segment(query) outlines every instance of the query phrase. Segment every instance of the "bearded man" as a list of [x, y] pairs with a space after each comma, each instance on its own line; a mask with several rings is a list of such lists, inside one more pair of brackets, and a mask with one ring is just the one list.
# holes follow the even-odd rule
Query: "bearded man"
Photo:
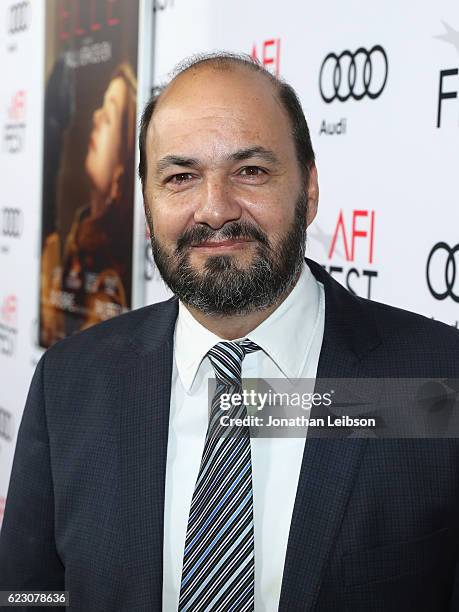
[[[306, 231], [318, 211], [318, 177], [307, 124], [294, 89], [245, 56], [221, 53], [193, 58], [180, 66], [168, 85], [147, 104], [141, 121], [139, 171], [156, 266], [175, 296], [168, 300], [117, 317], [54, 344], [39, 361], [30, 389], [19, 434], [0, 541], [0, 589], [69, 590], [71, 611], [309, 611], [435, 612], [459, 609], [458, 589], [455, 580], [458, 549], [459, 449], [455, 439], [372, 439], [347, 436], [315, 436], [306, 428], [300, 436], [254, 436], [246, 422], [247, 406], [233, 402], [231, 429], [222, 435], [218, 425], [222, 399], [240, 396], [243, 378], [267, 379], [458, 378], [459, 335], [447, 326], [418, 315], [351, 295], [314, 261], [305, 257]], [[208, 405], [209, 382], [216, 382]]]

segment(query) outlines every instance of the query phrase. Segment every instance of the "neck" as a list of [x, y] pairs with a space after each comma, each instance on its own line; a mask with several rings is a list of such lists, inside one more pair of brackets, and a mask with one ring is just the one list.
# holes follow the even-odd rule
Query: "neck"
[[284, 294], [273, 304], [267, 308], [262, 310], [258, 309], [251, 313], [240, 315], [209, 315], [191, 306], [186, 305], [186, 307], [196, 320], [210, 331], [221, 338], [227, 340], [245, 337], [265, 320], [281, 305], [291, 292], [298, 281], [301, 271], [297, 275], [290, 289]]
[[90, 217], [97, 217], [101, 215], [104, 211], [106, 207], [106, 195], [101, 193], [95, 189], [92, 189], [90, 196]]

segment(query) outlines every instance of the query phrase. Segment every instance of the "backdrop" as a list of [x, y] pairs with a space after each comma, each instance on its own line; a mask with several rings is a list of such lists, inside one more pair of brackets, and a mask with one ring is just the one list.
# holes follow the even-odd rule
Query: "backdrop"
[[[45, 185], [49, 163], [46, 93], [50, 74], [48, 58], [56, 47], [50, 32], [49, 6], [57, 5], [55, 31], [67, 33], [73, 41], [72, 52], [63, 60], [70, 72], [115, 61], [135, 38], [138, 43], [137, 68], [137, 110], [138, 116], [152, 88], [162, 84], [175, 63], [192, 53], [222, 49], [249, 53], [294, 86], [301, 97], [316, 153], [320, 184], [319, 214], [308, 232], [307, 254], [325, 266], [343, 285], [356, 294], [421, 313], [459, 327], [459, 223], [457, 177], [459, 153], [459, 5], [452, 0], [405, 2], [394, 0], [369, 3], [362, 0], [307, 2], [299, 0], [232, 0], [141, 0], [137, 30], [114, 35], [115, 22], [132, 3], [127, 0], [64, 0], [50, 3], [40, 0], [17, 2], [3, 0], [0, 6], [0, 61], [3, 77], [0, 83], [1, 168], [0, 205], [0, 522], [7, 489], [17, 432], [31, 376], [43, 349], [40, 345], [40, 306], [43, 302], [43, 274], [42, 247], [50, 204]], [[135, 308], [170, 296], [153, 264], [138, 182], [133, 191], [130, 293], [125, 302]], [[76, 206], [85, 204], [83, 188], [80, 196], [73, 192], [71, 205], [61, 204], [64, 234]], [[107, 84], [88, 80], [87, 92], [96, 97]], [[85, 123], [81, 128], [87, 142], [90, 125]], [[72, 169], [67, 167], [65, 180], [72, 181]], [[117, 313], [108, 309], [103, 316]]]

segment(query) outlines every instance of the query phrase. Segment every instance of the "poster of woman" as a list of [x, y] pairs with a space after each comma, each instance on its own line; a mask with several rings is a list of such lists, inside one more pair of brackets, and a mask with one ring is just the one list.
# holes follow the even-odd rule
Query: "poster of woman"
[[40, 346], [48, 347], [58, 340], [130, 309], [132, 289], [132, 260], [137, 87], [138, 0], [123, 2], [116, 0], [49, 0], [46, 5], [46, 89], [45, 94], [40, 303]]

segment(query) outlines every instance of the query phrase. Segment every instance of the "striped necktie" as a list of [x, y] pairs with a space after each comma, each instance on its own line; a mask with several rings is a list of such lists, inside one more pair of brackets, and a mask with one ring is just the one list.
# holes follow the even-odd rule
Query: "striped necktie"
[[235, 426], [222, 429], [219, 418], [227, 413], [229, 417], [242, 418], [247, 414], [244, 404], [222, 411], [219, 403], [222, 393], [234, 394], [242, 391], [241, 374], [242, 362], [246, 354], [261, 349], [258, 345], [248, 339], [238, 341], [222, 341], [215, 345], [207, 354], [214, 368], [217, 386], [212, 404], [204, 448], [190, 509], [185, 546], [179, 604], [178, 611], [249, 612], [254, 610], [254, 544], [253, 503], [250, 431], [248, 426]]

